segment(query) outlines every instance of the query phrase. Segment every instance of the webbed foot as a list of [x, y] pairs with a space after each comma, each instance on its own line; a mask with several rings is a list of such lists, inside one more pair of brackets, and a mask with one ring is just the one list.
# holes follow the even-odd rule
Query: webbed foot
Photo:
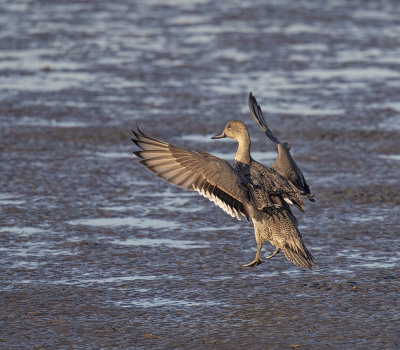
[[247, 264], [241, 266], [243, 267], [255, 267], [260, 264], [264, 262], [263, 261], [260, 257], [261, 247], [261, 243], [258, 243], [257, 246], [257, 250], [255, 258], [252, 262], [251, 262]]
[[269, 259], [273, 257], [274, 257], [278, 252], [279, 254], [280, 248], [276, 248], [274, 252], [270, 255], [266, 257], [263, 258], [265, 259]]
[[263, 264], [263, 260], [259, 258], [257, 259], [255, 259], [251, 262], [247, 264], [242, 265], [242, 267], [255, 267], [261, 264], [262, 262]]

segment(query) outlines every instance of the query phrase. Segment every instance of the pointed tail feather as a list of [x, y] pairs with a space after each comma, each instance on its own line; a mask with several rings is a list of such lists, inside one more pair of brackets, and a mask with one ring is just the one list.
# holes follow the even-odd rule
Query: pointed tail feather
[[313, 269], [314, 259], [313, 257], [306, 247], [303, 241], [302, 236], [297, 226], [297, 220], [291, 211], [289, 205], [284, 205], [281, 210], [280, 213], [267, 223], [270, 231], [272, 233], [271, 237], [271, 243], [276, 247], [283, 249], [285, 256], [287, 260], [298, 266]]
[[303, 246], [304, 250], [299, 250], [295, 251], [293, 248], [288, 245], [284, 245], [286, 246], [283, 248], [285, 256], [286, 257], [288, 261], [290, 261], [296, 265], [299, 266], [311, 269], [314, 269], [314, 259], [310, 252], [308, 251], [306, 247]]
[[257, 102], [255, 97], [254, 97], [250, 91], [249, 96], [248, 103], [251, 114], [253, 118], [260, 126], [263, 129], [267, 136], [272, 141], [276, 144], [280, 143], [278, 139], [272, 132], [268, 127], [263, 114], [260, 106]]

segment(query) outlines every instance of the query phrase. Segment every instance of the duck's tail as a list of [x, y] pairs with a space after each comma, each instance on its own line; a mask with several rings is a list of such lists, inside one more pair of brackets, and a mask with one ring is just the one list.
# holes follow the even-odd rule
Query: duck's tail
[[268, 127], [263, 114], [260, 106], [257, 102], [255, 98], [252, 94], [252, 92], [249, 93], [248, 103], [251, 114], [253, 118], [260, 126], [264, 131], [268, 137], [269, 138], [276, 144], [280, 143], [278, 139], [272, 132]]
[[279, 247], [283, 249], [286, 259], [296, 265], [307, 268], [313, 269], [315, 261], [312, 255], [306, 247], [303, 241], [302, 236], [297, 226], [297, 221], [290, 210], [283, 210], [278, 217], [275, 217], [272, 229], [272, 234], [277, 236], [273, 241], [280, 242]]
[[294, 248], [289, 245], [285, 245], [283, 249], [286, 258], [293, 263], [298, 266], [304, 267], [305, 268], [314, 269], [314, 259], [313, 257], [306, 247], [303, 245], [302, 249], [296, 250], [298, 249], [292, 249]]

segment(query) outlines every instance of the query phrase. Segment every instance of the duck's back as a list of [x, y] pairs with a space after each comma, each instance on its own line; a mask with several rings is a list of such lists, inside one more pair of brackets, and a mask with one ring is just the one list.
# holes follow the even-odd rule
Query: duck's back
[[283, 194], [292, 190], [289, 185], [278, 172], [271, 168], [265, 166], [258, 162], [253, 160], [251, 164], [250, 171], [250, 176], [253, 183], [257, 188], [261, 189], [264, 193], [268, 193], [270, 196], [274, 196]]
[[305, 179], [303, 174], [297, 165], [292, 156], [290, 152], [290, 146], [283, 144], [278, 144], [277, 146], [278, 156], [272, 166], [278, 173], [285, 177], [289, 180], [305, 195], [312, 201], [315, 197], [311, 194], [310, 189]]
[[294, 186], [275, 170], [265, 166], [255, 160], [251, 159], [250, 165], [246, 165], [238, 162], [234, 162], [234, 167], [237, 173], [241, 175], [244, 183], [248, 186], [253, 200], [259, 210], [264, 210], [270, 212], [274, 212], [275, 208], [281, 208], [283, 205], [285, 200], [291, 202], [296, 205], [299, 209], [303, 211], [303, 204], [298, 191]]

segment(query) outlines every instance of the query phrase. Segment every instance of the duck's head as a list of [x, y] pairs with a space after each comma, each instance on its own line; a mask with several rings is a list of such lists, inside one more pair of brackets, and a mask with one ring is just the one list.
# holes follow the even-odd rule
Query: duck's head
[[243, 122], [235, 120], [230, 120], [232, 121], [227, 122], [222, 132], [211, 137], [213, 139], [217, 139], [224, 138], [228, 137], [239, 141], [240, 139], [244, 138], [248, 138], [248, 131], [246, 127]]

